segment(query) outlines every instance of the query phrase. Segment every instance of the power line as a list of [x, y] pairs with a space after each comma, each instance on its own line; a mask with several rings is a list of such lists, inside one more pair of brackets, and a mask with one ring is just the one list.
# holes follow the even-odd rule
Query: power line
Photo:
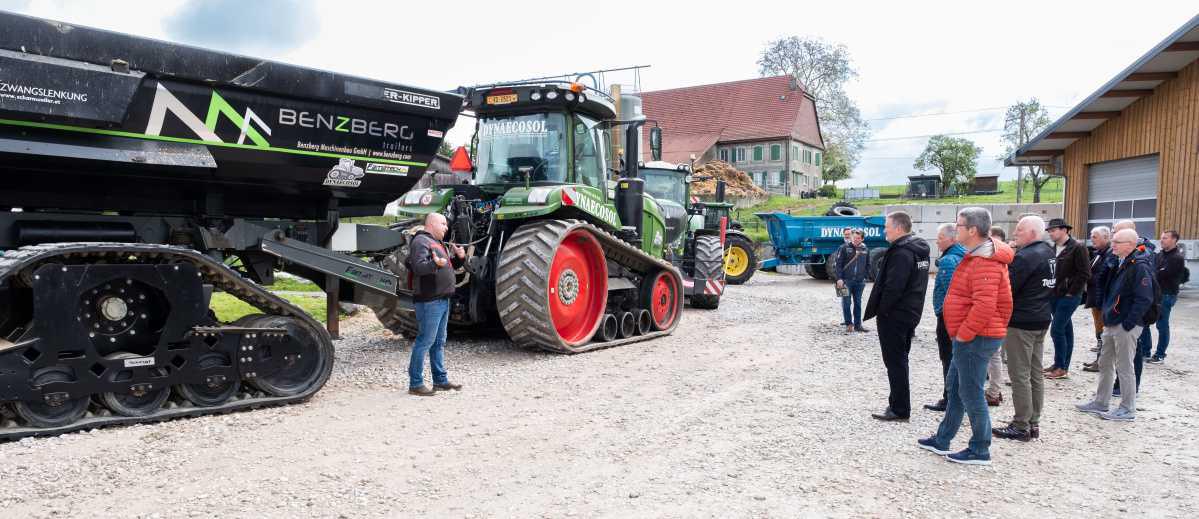
[[934, 134], [910, 136], [873, 139], [868, 140], [865, 142], [876, 142], [914, 139], [929, 138], [937, 136], [945, 136], [964, 135], [990, 133], [1001, 132], [1005, 130], [1002, 128], [996, 128], [992, 129], [988, 129], [971, 131], [955, 132], [947, 132]]
[[[904, 114], [873, 118], [866, 119], [866, 121], [876, 121], [914, 118], [971, 113], [1006, 110], [1010, 107], [996, 107], [957, 111], [945, 112], [921, 113]], [[1065, 106], [1047, 105], [1041, 105], [1046, 108], [1071, 108]]]

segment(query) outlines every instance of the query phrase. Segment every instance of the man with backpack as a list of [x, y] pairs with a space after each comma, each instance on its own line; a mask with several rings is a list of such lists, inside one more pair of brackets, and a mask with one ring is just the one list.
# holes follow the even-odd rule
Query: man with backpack
[[1157, 279], [1161, 292], [1161, 313], [1156, 323], [1156, 327], [1158, 331], [1158, 345], [1153, 357], [1147, 361], [1155, 364], [1163, 362], [1166, 356], [1166, 352], [1170, 339], [1169, 321], [1172, 309], [1176, 303], [1181, 285], [1189, 281], [1189, 271], [1185, 266], [1185, 260], [1178, 246], [1180, 236], [1177, 230], [1169, 230], [1161, 234], [1162, 251], [1157, 259]]
[[1080, 412], [1097, 414], [1102, 418], [1115, 421], [1131, 421], [1135, 419], [1136, 407], [1137, 385], [1122, 388], [1120, 405], [1114, 410], [1108, 411], [1116, 372], [1125, 381], [1135, 377], [1133, 365], [1134, 357], [1138, 356], [1137, 339], [1146, 323], [1156, 320], [1154, 305], [1154, 273], [1146, 256], [1133, 254], [1139, 238], [1134, 230], [1124, 229], [1114, 235], [1111, 246], [1119, 261], [1117, 268], [1110, 276], [1105, 290], [1102, 314], [1105, 326], [1103, 347], [1100, 358], [1100, 376], [1094, 400], [1075, 406]]
[[[1142, 331], [1137, 341], [1138, 348], [1134, 360], [1134, 366], [1135, 382], [1139, 391], [1142, 376], [1144, 359], [1150, 355], [1150, 339], [1148, 325]], [[1151, 271], [1156, 273], [1156, 246], [1148, 239], [1140, 236], [1131, 254], [1135, 257], [1142, 257], [1144, 262], [1149, 265]], [[1128, 219], [1117, 222], [1113, 227], [1113, 233], [1122, 230], [1136, 230], [1136, 223]], [[1120, 379], [1117, 378], [1114, 389], [1116, 395], [1120, 395], [1121, 387]], [[1154, 300], [1154, 304], [1160, 304], [1160, 292], [1157, 292]], [[1114, 275], [1114, 268], [1111, 273]]]

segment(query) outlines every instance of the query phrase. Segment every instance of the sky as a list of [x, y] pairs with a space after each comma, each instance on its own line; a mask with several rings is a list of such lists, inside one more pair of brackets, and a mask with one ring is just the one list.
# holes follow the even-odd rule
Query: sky
[[[621, 0], [571, 3], [460, 0], [451, 4], [432, 2], [237, 0], [0, 0], [0, 9], [52, 19], [432, 89], [636, 65], [650, 65], [638, 73], [608, 74], [606, 80], [653, 90], [740, 80], [759, 76], [756, 60], [769, 40], [792, 35], [814, 37], [847, 46], [859, 75], [846, 88], [872, 126], [872, 139], [851, 179], [839, 185], [856, 186], [904, 183], [930, 134], [954, 133], [983, 147], [978, 173], [1015, 178], [1015, 170], [1001, 165], [1005, 150], [1000, 141], [1005, 106], [1036, 96], [1056, 119], [1199, 12], [1194, 1], [1142, 1], [1135, 4], [1102, 0], [1078, 1], [928, 2], [767, 2], [751, 0], [717, 3], [634, 2]], [[446, 138], [453, 144], [468, 141], [471, 123], [461, 122]]]

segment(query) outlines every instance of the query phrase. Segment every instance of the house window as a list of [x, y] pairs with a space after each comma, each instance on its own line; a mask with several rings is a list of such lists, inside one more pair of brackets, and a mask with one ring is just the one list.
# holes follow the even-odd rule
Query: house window
[[812, 154], [811, 150], [804, 150], [804, 155], [803, 153], [804, 160], [803, 160], [805, 164], [811, 164], [812, 162]]
[[815, 165], [817, 166], [821, 166], [822, 162], [822, 155], [820, 152], [816, 152], [815, 155]]
[[723, 148], [719, 150], [719, 158], [721, 161], [728, 162], [729, 160], [729, 151], [727, 148]]
[[791, 155], [790, 160], [795, 161], [800, 161], [799, 147], [796, 145], [792, 145], [791, 151]]
[[753, 162], [759, 162], [763, 161], [764, 150], [762, 146], [753, 146]]
[[776, 144], [770, 146], [770, 161], [777, 161], [781, 160], [781, 146]]
[[735, 162], [745, 162], [745, 147], [737, 147], [736, 150]]

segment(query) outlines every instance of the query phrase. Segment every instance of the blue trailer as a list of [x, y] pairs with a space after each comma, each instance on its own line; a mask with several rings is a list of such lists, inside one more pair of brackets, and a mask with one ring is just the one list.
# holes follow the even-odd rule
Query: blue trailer
[[781, 212], [755, 213], [766, 225], [770, 240], [775, 252], [775, 256], [760, 263], [759, 269], [773, 269], [780, 265], [803, 265], [809, 275], [818, 279], [827, 279], [831, 276], [827, 266], [831, 264], [832, 256], [843, 243], [843, 229], [847, 227], [864, 230], [866, 246], [870, 249], [870, 273], [872, 279], [885, 250], [889, 245], [884, 235], [885, 216], [810, 216], [800, 217]]

